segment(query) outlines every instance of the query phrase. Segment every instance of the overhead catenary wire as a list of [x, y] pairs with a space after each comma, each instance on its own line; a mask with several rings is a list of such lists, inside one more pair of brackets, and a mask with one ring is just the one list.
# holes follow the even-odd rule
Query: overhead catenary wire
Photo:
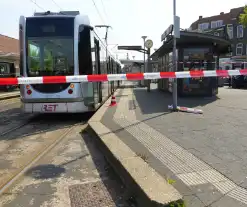
[[106, 11], [105, 6], [103, 2], [103, 0], [101, 0], [101, 2], [103, 9], [105, 15], [109, 23], [109, 19]]
[[29, 0], [39, 8], [44, 11], [47, 11], [45, 9], [36, 3], [37, 2], [33, 0]]
[[104, 18], [102, 16], [95, 2], [95, 0], [92, 0], [92, 1], [97, 12], [103, 23], [105, 24]]
[[55, 2], [57, 1], [53, 0], [52, 1], [60, 10], [64, 10]]

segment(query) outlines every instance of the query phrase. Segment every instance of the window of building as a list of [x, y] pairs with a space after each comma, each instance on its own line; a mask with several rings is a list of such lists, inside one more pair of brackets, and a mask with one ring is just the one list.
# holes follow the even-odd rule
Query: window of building
[[223, 26], [223, 20], [218, 20], [216, 23], [217, 27], [219, 27]]
[[218, 20], [216, 21], [212, 21], [211, 23], [211, 27], [212, 29], [215, 28], [221, 27], [223, 24], [223, 20]]
[[200, 23], [202, 24], [198, 24], [198, 29], [203, 30], [205, 30], [209, 28], [209, 23]]
[[243, 25], [238, 25], [237, 28], [237, 38], [243, 38]]
[[242, 55], [243, 51], [243, 44], [242, 43], [238, 43], [236, 46], [236, 55]]
[[227, 30], [229, 38], [230, 39], [234, 38], [233, 37], [233, 25], [232, 24], [228, 24], [227, 26]]

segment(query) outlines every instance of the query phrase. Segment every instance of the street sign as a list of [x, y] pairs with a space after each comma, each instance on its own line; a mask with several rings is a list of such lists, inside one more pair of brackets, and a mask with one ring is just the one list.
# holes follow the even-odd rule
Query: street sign
[[165, 31], [162, 35], [161, 37], [161, 41], [165, 40], [166, 37], [173, 32], [173, 24], [171, 24]]
[[118, 50], [138, 50], [136, 51], [142, 50], [142, 46], [118, 46]]
[[145, 47], [149, 49], [153, 46], [153, 41], [149, 39], [145, 41]]

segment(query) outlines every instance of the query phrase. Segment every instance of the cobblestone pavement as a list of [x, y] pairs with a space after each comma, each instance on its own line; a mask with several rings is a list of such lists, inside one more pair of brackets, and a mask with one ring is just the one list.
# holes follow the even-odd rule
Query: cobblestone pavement
[[148, 94], [145, 89], [123, 89], [116, 95], [118, 104], [117, 107], [109, 108], [101, 122], [113, 131], [127, 144], [141, 156], [161, 174], [168, 178], [177, 181], [173, 184], [184, 196], [188, 206], [209, 206], [214, 207], [247, 206], [247, 160], [245, 159], [247, 156], [247, 133], [245, 129], [247, 125], [246, 112], [247, 91], [224, 88], [219, 88], [219, 94], [217, 98], [181, 98], [178, 100], [179, 106], [183, 106], [199, 108], [205, 111], [203, 115], [183, 113], [184, 112], [171, 113], [167, 110], [167, 106], [172, 103], [171, 95], [154, 89], [155, 84], [152, 84], [152, 91]]
[[114, 173], [105, 160], [103, 155], [97, 150], [90, 136], [86, 132], [80, 133], [83, 127], [84, 126], [77, 126], [57, 145], [37, 163], [11, 188], [4, 194], [0, 198], [0, 206], [7, 207], [27, 207], [31, 206], [50, 207], [94, 207], [113, 207], [117, 206], [125, 207], [129, 206], [126, 202], [127, 195], [125, 189], [118, 178]]

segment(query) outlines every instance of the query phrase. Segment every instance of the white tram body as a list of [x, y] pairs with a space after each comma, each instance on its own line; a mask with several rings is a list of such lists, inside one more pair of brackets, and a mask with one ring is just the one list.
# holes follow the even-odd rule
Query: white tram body
[[[36, 13], [31, 17], [27, 17], [21, 16], [19, 21], [20, 59], [20, 73], [22, 77], [60, 76], [77, 75], [102, 74], [121, 73], [121, 65], [119, 61], [115, 59], [106, 47], [102, 40], [98, 36], [90, 25], [89, 18], [81, 15], [77, 12], [69, 11], [71, 12], [49, 13], [51, 12], [41, 13]], [[120, 85], [118, 81], [111, 82], [92, 82], [76, 83], [36, 84], [20, 85], [22, 108], [25, 113], [81, 113], [96, 110], [115, 90]]]

